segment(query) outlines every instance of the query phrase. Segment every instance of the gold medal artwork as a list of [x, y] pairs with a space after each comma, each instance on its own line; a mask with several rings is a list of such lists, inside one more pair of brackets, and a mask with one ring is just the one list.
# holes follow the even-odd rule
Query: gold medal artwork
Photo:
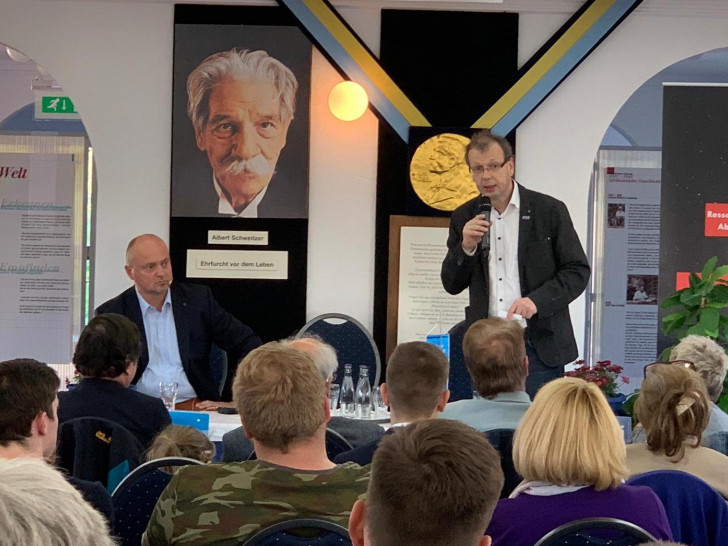
[[464, 159], [464, 151], [470, 139], [460, 135], [449, 133], [443, 133], [428, 139], [419, 146], [413, 155], [410, 166], [410, 178], [413, 189], [420, 199], [428, 205], [439, 210], [452, 211], [460, 205], [478, 195], [478, 191], [474, 183]]

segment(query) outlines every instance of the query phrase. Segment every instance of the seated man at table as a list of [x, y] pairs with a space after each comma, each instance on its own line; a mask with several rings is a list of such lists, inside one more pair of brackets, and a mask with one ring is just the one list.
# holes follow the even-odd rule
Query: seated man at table
[[267, 526], [280, 521], [297, 517], [323, 518], [345, 526], [353, 503], [364, 495], [369, 479], [369, 469], [352, 463], [336, 465], [327, 458], [325, 446], [325, 432], [330, 413], [326, 384], [310, 357], [304, 352], [273, 342], [252, 351], [239, 365], [233, 386], [233, 397], [246, 433], [252, 440], [258, 460], [244, 462], [181, 468], [174, 476], [157, 503], [142, 543], [146, 545], [181, 543], [184, 536], [184, 544], [240, 543]]
[[[388, 362], [386, 372], [386, 382], [381, 385], [381, 395], [384, 402], [390, 409], [391, 426], [386, 433], [389, 434], [410, 423], [433, 418], [444, 409], [450, 393], [447, 387], [449, 372], [449, 363], [443, 352], [432, 344], [418, 341], [401, 344], [395, 348]], [[379, 440], [367, 444], [336, 456], [334, 461], [338, 463], [350, 461], [363, 465], [370, 464]]]
[[[55, 455], [59, 420], [58, 415], [58, 390], [61, 382], [55, 371], [45, 364], [32, 359], [15, 359], [0, 363], [0, 445], [0, 460], [8, 459], [29, 458], [45, 460], [51, 464]], [[110, 495], [100, 483], [88, 481], [73, 477], [66, 478], [84, 497], [90, 504], [111, 522], [114, 515]]]
[[529, 407], [531, 402], [526, 390], [526, 378], [528, 374], [528, 358], [526, 354], [523, 328], [515, 321], [492, 317], [476, 321], [467, 331], [463, 340], [463, 349], [465, 362], [480, 398], [453, 402], [447, 405], [440, 417], [458, 420], [482, 432], [498, 429], [515, 429], [521, 418]]
[[[283, 344], [305, 352], [313, 359], [314, 363], [327, 384], [327, 390], [331, 386], [333, 375], [339, 367], [335, 349], [314, 335], [305, 337], [283, 340]], [[385, 432], [377, 423], [343, 417], [333, 416], [326, 427], [340, 434], [354, 447], [362, 446], [379, 440]], [[230, 462], [247, 460], [253, 450], [252, 444], [245, 435], [244, 430], [240, 427], [226, 433], [223, 437], [223, 461]]]
[[461, 423], [447, 420], [426, 420], [415, 423], [382, 440], [373, 460], [366, 501], [358, 500], [352, 510], [349, 522], [349, 532], [354, 546], [448, 546], [452, 545], [489, 546], [491, 538], [484, 534], [496, 506], [504, 481], [498, 454], [479, 432]]
[[59, 394], [60, 405], [59, 420], [61, 424], [71, 419], [82, 417], [96, 417], [114, 421], [129, 430], [145, 448], [158, 433], [171, 423], [170, 416], [161, 400], [128, 388], [136, 372], [140, 349], [140, 332], [133, 322], [121, 315], [110, 313], [94, 317], [83, 330], [76, 346], [72, 359], [77, 371], [84, 377], [74, 389]]

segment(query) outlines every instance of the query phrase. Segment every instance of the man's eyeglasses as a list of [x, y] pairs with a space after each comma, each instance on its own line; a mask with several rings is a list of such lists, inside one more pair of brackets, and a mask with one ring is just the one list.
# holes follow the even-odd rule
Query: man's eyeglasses
[[485, 166], [481, 165], [477, 165], [470, 168], [470, 172], [475, 176], [482, 176], [485, 172], [492, 173], [496, 172], [504, 166], [509, 160], [504, 160], [501, 164], [493, 163]]
[[660, 362], [655, 362], [648, 364], [644, 366], [644, 377], [646, 378], [648, 374], [654, 371], [655, 367], [663, 365], [677, 365], [689, 369], [696, 370], [693, 362], [685, 360], [672, 360], [674, 361]]

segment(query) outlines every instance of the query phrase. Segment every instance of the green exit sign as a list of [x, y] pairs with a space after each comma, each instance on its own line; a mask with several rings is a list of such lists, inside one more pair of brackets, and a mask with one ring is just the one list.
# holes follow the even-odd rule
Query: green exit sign
[[42, 96], [41, 109], [42, 113], [69, 114], [73, 114], [77, 113], [74, 105], [70, 98], [66, 96]]

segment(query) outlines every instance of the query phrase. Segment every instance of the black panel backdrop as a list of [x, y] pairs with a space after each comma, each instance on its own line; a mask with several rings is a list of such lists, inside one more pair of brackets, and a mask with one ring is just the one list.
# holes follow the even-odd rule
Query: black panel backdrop
[[[705, 237], [706, 202], [728, 204], [728, 86], [665, 86], [663, 98], [663, 142], [661, 204], [661, 236], [660, 241], [659, 296], [660, 301], [674, 291], [677, 272], [699, 272], [708, 258], [717, 254], [719, 266], [728, 262], [725, 237]], [[673, 343], [660, 334], [658, 344], [659, 351]], [[661, 319], [667, 312], [660, 310]]]
[[389, 216], [397, 214], [424, 216], [450, 216], [424, 204], [415, 194], [409, 181], [409, 159], [411, 151], [430, 136], [446, 131], [470, 136], [473, 131], [468, 129], [501, 95], [515, 80], [517, 72], [518, 14], [434, 11], [382, 10], [380, 63], [435, 128], [412, 128], [408, 146], [383, 122], [379, 128], [374, 309], [374, 338], [381, 351], [386, 345], [387, 280]]
[[[215, 217], [216, 209], [211, 213], [205, 209], [208, 199], [202, 199], [212, 192], [212, 172], [205, 154], [197, 149], [191, 123], [186, 113], [187, 94], [185, 88], [187, 75], [209, 54], [234, 48], [263, 49], [293, 70], [299, 82], [295, 117], [287, 134], [287, 142], [281, 153], [270, 188], [292, 180], [298, 185], [305, 217], [307, 206], [310, 66], [312, 47], [287, 10], [274, 7], [241, 7], [176, 5], [175, 10], [175, 39], [173, 92], [172, 217], [170, 221], [170, 251], [176, 279], [185, 281], [187, 249], [266, 251], [265, 250], [288, 251], [288, 280], [240, 279], [189, 279], [208, 285], [221, 305], [251, 327], [266, 341], [285, 337], [297, 331], [305, 323], [308, 219], [299, 217], [242, 219], [238, 218]], [[211, 245], [207, 243], [208, 230], [239, 230], [268, 231], [270, 243], [266, 246]]]

